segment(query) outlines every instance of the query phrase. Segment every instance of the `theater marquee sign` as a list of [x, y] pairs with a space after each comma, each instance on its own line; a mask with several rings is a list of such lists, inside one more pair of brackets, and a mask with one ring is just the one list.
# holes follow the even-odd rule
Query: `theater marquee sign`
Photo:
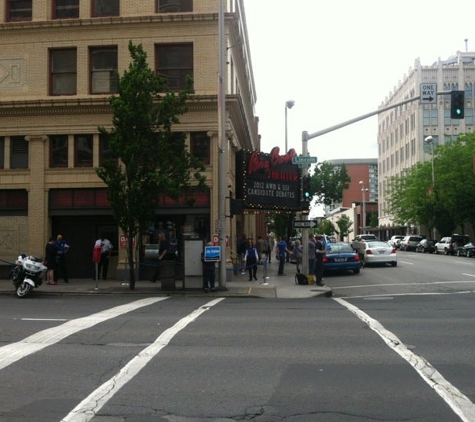
[[286, 155], [280, 155], [279, 147], [274, 147], [270, 154], [259, 152], [240, 150], [236, 156], [236, 198], [243, 200], [243, 208], [255, 210], [270, 210], [297, 211], [301, 210], [300, 186], [301, 182], [301, 172], [299, 167], [291, 162], [296, 153], [292, 148]]

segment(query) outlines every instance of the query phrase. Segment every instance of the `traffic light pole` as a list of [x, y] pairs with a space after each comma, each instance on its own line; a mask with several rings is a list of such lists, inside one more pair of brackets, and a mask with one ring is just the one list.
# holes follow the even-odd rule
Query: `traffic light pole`
[[[308, 228], [303, 228], [302, 231], [302, 274], [309, 274], [309, 263], [308, 244], [309, 232]], [[304, 140], [302, 137], [302, 156], [304, 157], [308, 156], [308, 140]], [[306, 164], [302, 169], [302, 178], [305, 178], [308, 174], [308, 167]], [[302, 214], [302, 219], [308, 220], [309, 216], [309, 212]], [[304, 201], [308, 198], [303, 198]], [[311, 198], [307, 199], [310, 201]]]
[[[377, 110], [360, 116], [311, 134], [306, 131], [302, 131], [302, 156], [308, 156], [308, 142], [309, 140], [323, 135], [360, 121], [373, 116], [395, 108], [400, 106], [420, 99], [421, 95], [381, 108]], [[308, 228], [302, 228], [302, 247], [303, 251], [302, 262], [302, 269], [304, 274], [308, 274]], [[308, 168], [305, 166], [302, 171], [302, 177], [308, 176]], [[439, 95], [451, 94], [452, 91], [441, 91], [436, 93]], [[303, 219], [308, 220], [310, 214], [302, 214]]]

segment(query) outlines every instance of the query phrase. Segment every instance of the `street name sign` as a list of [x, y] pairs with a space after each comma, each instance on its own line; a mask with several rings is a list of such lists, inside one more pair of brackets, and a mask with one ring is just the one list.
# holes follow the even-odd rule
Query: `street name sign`
[[318, 224], [313, 220], [295, 220], [293, 223], [293, 227], [296, 228], [312, 228], [316, 226]]
[[420, 86], [420, 102], [423, 104], [435, 104], [437, 100], [437, 84], [433, 83], [421, 83]]
[[317, 157], [305, 156], [293, 156], [292, 159], [292, 164], [307, 165], [313, 164], [317, 163]]

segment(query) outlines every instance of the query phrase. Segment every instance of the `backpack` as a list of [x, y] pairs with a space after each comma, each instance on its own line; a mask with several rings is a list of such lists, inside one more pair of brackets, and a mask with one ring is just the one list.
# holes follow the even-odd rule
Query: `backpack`
[[302, 285], [309, 285], [307, 276], [301, 273], [297, 273], [295, 276], [295, 284]]

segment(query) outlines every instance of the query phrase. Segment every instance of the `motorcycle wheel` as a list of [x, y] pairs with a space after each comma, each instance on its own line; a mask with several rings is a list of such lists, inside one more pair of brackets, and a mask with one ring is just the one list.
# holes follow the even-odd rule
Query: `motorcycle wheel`
[[22, 298], [24, 298], [28, 296], [31, 292], [33, 288], [32, 287], [29, 283], [24, 282], [19, 286], [17, 287], [16, 292], [17, 297]]

